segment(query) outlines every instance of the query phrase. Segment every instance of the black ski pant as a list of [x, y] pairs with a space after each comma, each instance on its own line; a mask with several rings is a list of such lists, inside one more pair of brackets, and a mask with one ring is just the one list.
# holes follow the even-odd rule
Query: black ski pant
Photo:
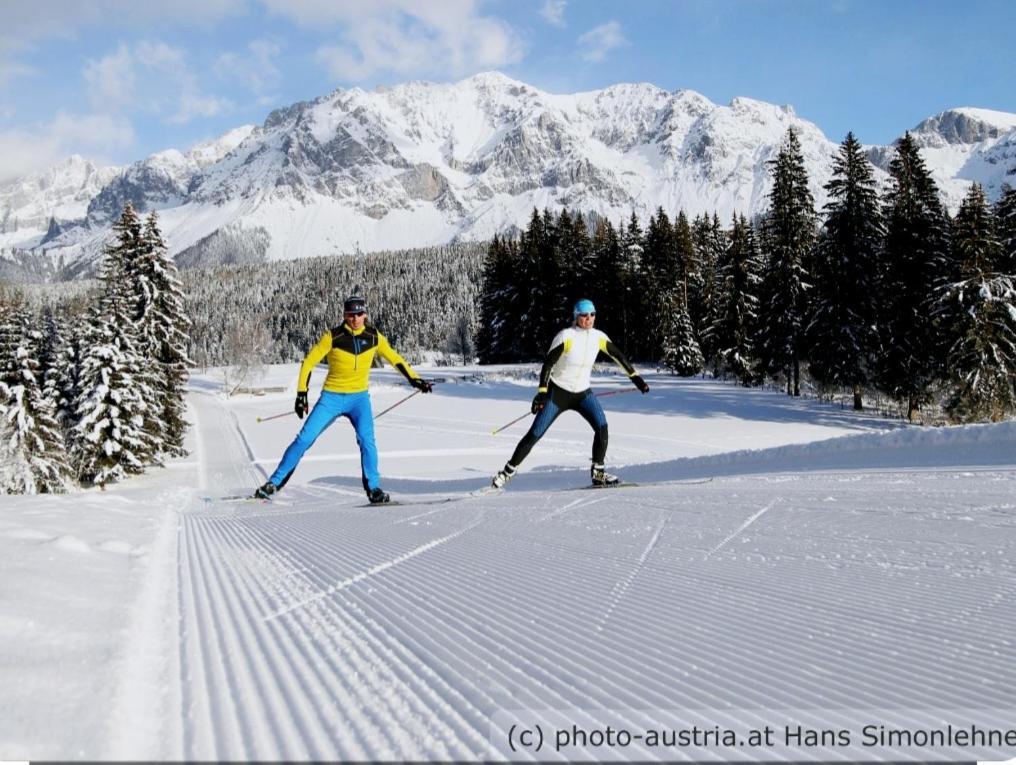
[[544, 408], [538, 413], [529, 430], [519, 442], [509, 462], [516, 467], [520, 465], [557, 417], [563, 412], [569, 410], [577, 411], [590, 425], [594, 431], [594, 437], [592, 449], [592, 459], [595, 464], [603, 464], [608, 446], [608, 428], [605, 416], [597, 398], [593, 395], [591, 389], [576, 393], [564, 390], [551, 382], [548, 388], [548, 399]]

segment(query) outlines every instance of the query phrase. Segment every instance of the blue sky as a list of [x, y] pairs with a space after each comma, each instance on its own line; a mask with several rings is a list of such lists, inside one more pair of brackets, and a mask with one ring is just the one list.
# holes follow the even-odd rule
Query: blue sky
[[161, 4], [121, 0], [3, 0], [0, 11], [0, 180], [41, 168], [73, 152], [109, 163], [126, 163], [167, 147], [184, 148], [244, 123], [261, 123], [271, 109], [325, 94], [338, 87], [371, 87], [414, 79], [453, 81], [493, 68], [551, 92], [590, 90], [618, 82], [650, 82], [668, 90], [690, 88], [721, 104], [739, 95], [791, 106], [838, 142], [851, 129], [864, 143], [888, 143], [922, 119], [950, 107], [969, 106], [1016, 112], [1016, 1], [878, 0], [432, 0], [178, 0]]

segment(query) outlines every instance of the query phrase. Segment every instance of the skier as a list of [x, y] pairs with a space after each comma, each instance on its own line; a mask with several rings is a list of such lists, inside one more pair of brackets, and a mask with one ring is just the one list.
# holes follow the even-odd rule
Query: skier
[[285, 452], [277, 468], [266, 483], [255, 491], [254, 498], [268, 499], [286, 484], [303, 455], [323, 431], [340, 416], [348, 417], [354, 427], [360, 452], [363, 487], [371, 504], [388, 503], [391, 497], [381, 489], [371, 403], [368, 391], [369, 374], [375, 355], [379, 354], [403, 374], [412, 386], [424, 393], [432, 392], [432, 383], [419, 377], [374, 326], [366, 323], [366, 303], [363, 297], [353, 295], [344, 300], [344, 323], [324, 333], [318, 342], [307, 354], [300, 369], [294, 413], [302, 420], [308, 409], [307, 390], [312, 369], [326, 357], [329, 370], [320, 396], [303, 427]]
[[608, 427], [602, 408], [590, 389], [590, 375], [594, 362], [601, 351], [613, 358], [625, 371], [635, 386], [645, 395], [650, 388], [623, 354], [610, 340], [606, 334], [593, 328], [595, 320], [595, 307], [591, 300], [582, 299], [575, 304], [573, 310], [574, 325], [559, 332], [553, 340], [541, 371], [538, 391], [533, 399], [531, 408], [536, 417], [529, 430], [519, 442], [510, 460], [493, 477], [492, 486], [500, 490], [511, 480], [519, 466], [561, 412], [571, 409], [578, 411], [594, 430], [592, 453], [591, 479], [594, 486], [609, 486], [619, 484], [620, 478], [605, 471], [604, 464], [608, 441]]

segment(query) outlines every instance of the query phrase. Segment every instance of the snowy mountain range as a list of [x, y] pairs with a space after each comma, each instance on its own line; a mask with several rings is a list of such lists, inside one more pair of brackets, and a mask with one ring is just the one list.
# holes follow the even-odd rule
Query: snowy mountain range
[[[524, 225], [533, 207], [593, 211], [618, 223], [634, 211], [644, 219], [659, 206], [671, 213], [753, 214], [764, 209], [770, 182], [766, 164], [777, 152], [789, 126], [798, 130], [815, 198], [821, 206], [840, 136], [830, 139], [791, 108], [740, 97], [723, 107], [688, 89], [669, 92], [650, 84], [622, 84], [584, 93], [553, 95], [498, 73], [484, 73], [451, 85], [415, 82], [372, 90], [344, 89], [272, 112], [261, 126], [244, 126], [185, 152], [166, 150], [123, 168], [100, 168], [76, 156], [43, 173], [0, 186], [0, 256], [40, 275], [71, 276], [89, 270], [109, 236], [110, 225], [128, 199], [141, 211], [158, 210], [171, 252], [185, 265], [234, 260], [283, 259], [480, 239]], [[1005, 181], [1016, 185], [1016, 114], [961, 107], [930, 117], [912, 130], [950, 209], [955, 210], [972, 181], [981, 182], [993, 199]], [[870, 146], [869, 154], [884, 180], [892, 147]]]

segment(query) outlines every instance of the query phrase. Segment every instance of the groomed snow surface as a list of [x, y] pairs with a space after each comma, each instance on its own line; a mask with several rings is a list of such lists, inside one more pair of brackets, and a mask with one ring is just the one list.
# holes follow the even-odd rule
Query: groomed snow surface
[[[913, 428], [824, 404], [718, 382], [646, 374], [653, 391], [602, 398], [611, 427], [608, 467], [640, 487], [587, 492], [590, 431], [576, 413], [562, 415], [503, 494], [471, 496], [509, 456], [530, 418], [494, 437], [490, 431], [526, 411], [534, 388], [531, 369], [432, 369], [445, 379], [430, 396], [417, 395], [376, 422], [384, 488], [403, 504], [382, 509], [365, 506], [353, 433], [342, 420], [323, 435], [273, 504], [203, 500], [250, 491], [270, 473], [300, 424], [292, 415], [260, 424], [255, 419], [291, 410], [296, 366], [272, 367], [263, 385], [287, 390], [225, 399], [213, 371], [192, 379], [190, 457], [100, 493], [0, 498], [0, 759], [140, 759], [237, 760], [590, 758], [743, 759], [1007, 759], [1016, 747], [909, 749], [900, 744], [860, 748], [863, 726], [1016, 728], [1016, 423], [943, 429]], [[563, 746], [556, 726], [579, 723], [595, 742], [597, 727], [643, 734], [654, 722], [664, 728], [733, 731], [742, 744]], [[377, 413], [412, 392], [391, 371], [374, 371], [372, 397]], [[794, 724], [848, 735], [821, 738], [815, 746], [785, 746], [785, 734]], [[595, 390], [628, 389], [622, 377], [605, 373], [594, 378]], [[748, 731], [773, 729], [773, 746], [745, 746]]]

